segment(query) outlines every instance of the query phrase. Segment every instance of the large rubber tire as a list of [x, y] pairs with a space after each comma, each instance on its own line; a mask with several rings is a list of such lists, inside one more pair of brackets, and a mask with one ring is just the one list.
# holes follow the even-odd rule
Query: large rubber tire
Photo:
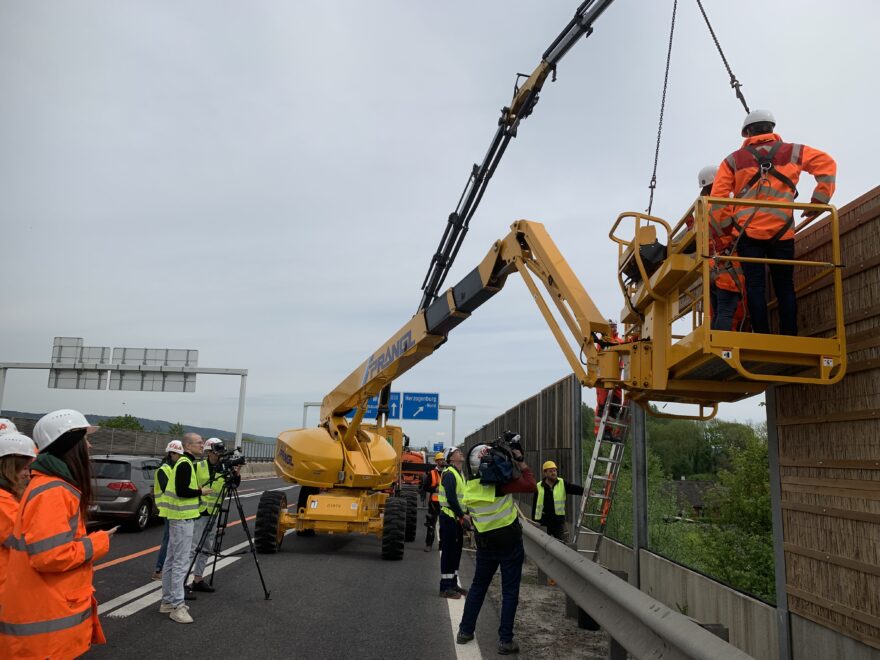
[[257, 551], [266, 554], [276, 553], [280, 549], [284, 536], [284, 531], [281, 526], [280, 521], [281, 512], [287, 510], [287, 498], [285, 493], [280, 491], [265, 491], [260, 498], [256, 515], [254, 537], [254, 543]]
[[399, 560], [403, 558], [406, 526], [406, 500], [401, 497], [390, 497], [386, 500], [384, 512], [383, 531], [381, 542], [381, 555], [383, 560]]
[[406, 514], [405, 541], [408, 543], [416, 541], [418, 517], [418, 493], [411, 490], [403, 490], [403, 496], [406, 501]]

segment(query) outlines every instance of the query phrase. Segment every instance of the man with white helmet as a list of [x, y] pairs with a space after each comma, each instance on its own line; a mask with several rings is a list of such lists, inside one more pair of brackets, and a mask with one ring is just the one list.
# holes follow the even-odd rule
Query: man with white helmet
[[476, 552], [475, 573], [466, 600], [456, 639], [457, 644], [465, 644], [473, 640], [478, 616], [490, 584], [496, 571], [501, 569], [502, 597], [499, 628], [498, 654], [504, 655], [517, 653], [520, 647], [513, 638], [513, 629], [519, 594], [524, 556], [521, 527], [512, 495], [516, 493], [533, 493], [537, 487], [534, 475], [526, 462], [519, 443], [519, 435], [509, 431], [504, 434], [520, 473], [519, 477], [503, 484], [495, 482], [483, 483], [489, 465], [483, 460], [491, 452], [488, 445], [476, 445], [468, 453], [469, 478], [465, 490], [464, 502], [468, 509], [475, 532]]
[[12, 539], [14, 525], [19, 509], [19, 500], [27, 485], [30, 466], [36, 456], [35, 445], [30, 438], [15, 431], [0, 433], [0, 593], [6, 580], [10, 550], [6, 543], [7, 539]]
[[[200, 515], [195, 524], [191, 550], [191, 560], [195, 558], [193, 566], [193, 581], [191, 587], [192, 591], [211, 593], [215, 591], [214, 587], [206, 583], [203, 578], [208, 559], [213, 553], [213, 547], [217, 529], [216, 525], [217, 521], [216, 514], [212, 521], [211, 516], [222, 503], [219, 499], [227, 480], [218, 467], [224, 448], [223, 441], [218, 438], [209, 438], [204, 445], [205, 459], [196, 463], [197, 482], [200, 487], [207, 488], [211, 491], [201, 498]], [[234, 470], [231, 482], [236, 488], [241, 482], [237, 466]], [[196, 556], [196, 550], [204, 535], [204, 540], [201, 552]], [[210, 528], [206, 529], [210, 523]]]
[[169, 534], [168, 512], [165, 506], [165, 491], [172, 474], [174, 464], [184, 452], [182, 443], [178, 440], [173, 440], [168, 443], [165, 449], [165, 457], [154, 475], [154, 483], [153, 488], [155, 504], [158, 510], [158, 515], [163, 519], [164, 525], [163, 538], [161, 544], [153, 577], [154, 581], [161, 579], [164, 565], [166, 559]]
[[466, 508], [463, 503], [465, 480], [463, 474], [463, 454], [456, 446], [446, 450], [446, 466], [441, 477], [438, 498], [440, 509], [439, 527], [440, 539], [439, 548], [441, 553], [440, 560], [441, 577], [439, 595], [446, 598], [459, 599], [468, 592], [459, 585], [458, 571], [463, 547], [464, 526], [469, 524]]
[[[770, 110], [752, 110], [744, 120], [741, 133], [744, 140], [741, 148], [731, 154], [720, 163], [711, 192], [713, 197], [731, 197], [792, 203], [797, 195], [797, 183], [802, 172], [806, 171], [814, 176], [816, 183], [810, 203], [828, 204], [836, 187], [836, 162], [828, 154], [806, 145], [787, 143], [774, 131], [776, 122]], [[794, 260], [794, 220], [793, 211], [770, 207], [740, 207], [728, 205], [712, 209], [712, 215], [723, 233], [731, 235], [734, 239], [735, 252], [742, 257]], [[770, 333], [766, 298], [766, 276], [764, 263], [742, 262], [752, 331], [760, 333]], [[770, 264], [769, 269], [778, 303], [780, 334], [797, 335], [797, 305], [793, 282], [793, 266]], [[811, 216], [806, 210], [803, 216]]]

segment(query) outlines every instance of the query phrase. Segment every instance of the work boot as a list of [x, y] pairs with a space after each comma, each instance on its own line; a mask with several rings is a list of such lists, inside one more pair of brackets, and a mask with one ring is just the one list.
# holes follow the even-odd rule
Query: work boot
[[169, 617], [174, 621], [180, 623], [193, 623], [193, 619], [189, 613], [189, 608], [185, 604], [181, 604], [173, 609], [170, 613]]
[[212, 593], [216, 591], [216, 589], [208, 584], [203, 580], [196, 581], [194, 580], [191, 586], [191, 590], [194, 591], [209, 593]]
[[450, 599], [460, 599], [461, 595], [458, 591], [453, 588], [448, 589], [439, 592], [440, 597], [444, 597]]
[[159, 612], [163, 614], [170, 614], [174, 610], [174, 606], [169, 603], [162, 601], [160, 604]]
[[517, 641], [512, 640], [508, 642], [499, 642], [498, 647], [498, 654], [502, 655], [517, 654], [520, 650]]
[[472, 633], [470, 634], [464, 633], [459, 630], [456, 637], [456, 644], [466, 644], [474, 639], [474, 634]]
[[457, 586], [453, 589], [463, 596], [467, 596], [468, 592], [468, 590], [460, 586]]

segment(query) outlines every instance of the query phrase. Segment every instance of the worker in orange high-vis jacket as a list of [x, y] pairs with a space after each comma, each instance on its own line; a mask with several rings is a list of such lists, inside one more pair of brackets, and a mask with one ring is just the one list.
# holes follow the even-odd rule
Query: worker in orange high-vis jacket
[[8, 571], [8, 563], [15, 522], [18, 514], [20, 498], [27, 485], [29, 477], [29, 467], [36, 455], [34, 443], [30, 438], [17, 432], [4, 433], [0, 430], [0, 593], [2, 593]]
[[[710, 259], [710, 277], [711, 330], [721, 330], [736, 331], [740, 329], [744, 320], [745, 281], [740, 262]], [[714, 218], [709, 217], [710, 249], [715, 253], [729, 253], [734, 237], [723, 232]], [[698, 184], [701, 188], [700, 196], [710, 195], [717, 172], [717, 166], [706, 166], [698, 172]], [[693, 224], [693, 216], [686, 221], [689, 229]]]
[[92, 479], [86, 436], [93, 428], [82, 414], [73, 410], [59, 410], [46, 415], [37, 422], [33, 434], [39, 453], [32, 466], [32, 479], [23, 493], [10, 544], [9, 568], [6, 585], [0, 597], [0, 658], [33, 659], [64, 659], [78, 657], [87, 651], [91, 644], [105, 641], [98, 618], [97, 603], [93, 595], [93, 561], [108, 553], [110, 538], [116, 529], [86, 533], [87, 512], [92, 490]]
[[[811, 197], [811, 203], [829, 203], [835, 189], [836, 163], [828, 154], [805, 145], [786, 143], [774, 130], [776, 123], [773, 114], [767, 110], [754, 110], [747, 115], [742, 127], [743, 145], [720, 163], [711, 192], [712, 196], [792, 202], [797, 194], [797, 183], [803, 170], [813, 175], [817, 183]], [[711, 210], [713, 217], [724, 233], [732, 235], [734, 249], [741, 257], [792, 260], [794, 256], [794, 218], [791, 210], [765, 207], [740, 207], [729, 205]], [[766, 299], [765, 264], [742, 262], [749, 313], [753, 332], [770, 333]], [[781, 334], [797, 335], [797, 307], [793, 281], [793, 266], [773, 264], [769, 266], [778, 303]], [[812, 215], [805, 211], [803, 217]]]

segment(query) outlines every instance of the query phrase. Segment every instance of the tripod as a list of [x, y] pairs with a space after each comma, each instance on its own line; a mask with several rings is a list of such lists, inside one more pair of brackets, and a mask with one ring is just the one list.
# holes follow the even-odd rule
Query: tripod
[[[221, 548], [227, 525], [231, 504], [235, 503], [239, 516], [239, 520], [246, 534], [249, 551], [253, 556], [266, 601], [270, 598], [270, 593], [266, 586], [259, 563], [251, 533], [247, 522], [236, 486], [231, 484], [233, 475], [229, 473], [224, 473], [225, 480], [220, 494], [211, 511], [196, 548], [185, 578], [186, 582], [200, 554], [205, 554], [213, 556], [209, 585], [213, 585], [218, 558], [230, 556], [222, 554]], [[204, 546], [215, 524], [217, 529], [213, 542], [211, 550], [206, 550]], [[247, 551], [243, 551], [235, 554], [242, 554]]]

